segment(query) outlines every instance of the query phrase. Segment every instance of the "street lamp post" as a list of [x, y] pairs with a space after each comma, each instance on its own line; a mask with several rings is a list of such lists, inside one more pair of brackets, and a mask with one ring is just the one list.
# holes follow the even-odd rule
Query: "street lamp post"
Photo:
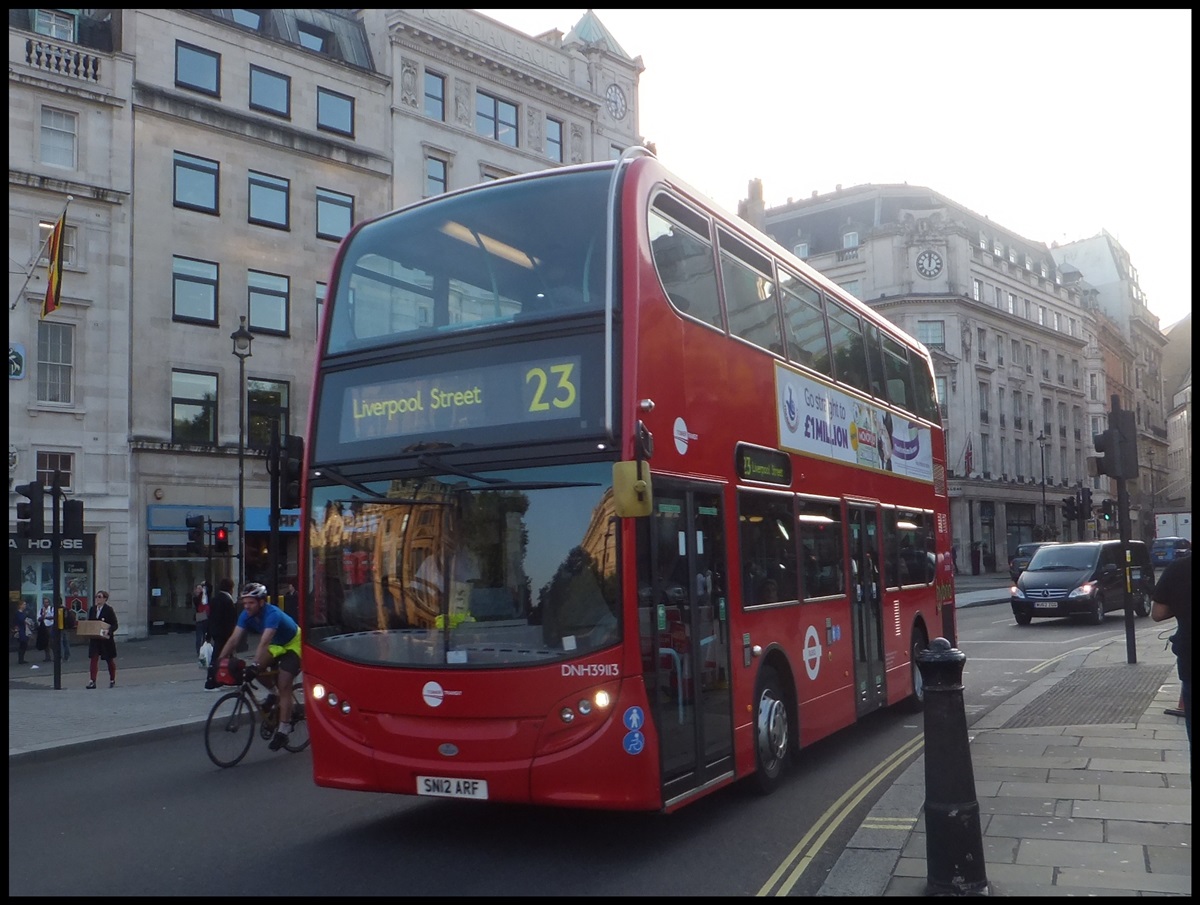
[[1041, 485], [1042, 507], [1042, 516], [1044, 523], [1048, 528], [1050, 521], [1046, 505], [1046, 481], [1045, 460], [1046, 438], [1043, 431], [1036, 438], [1040, 448], [1041, 456]]
[[246, 420], [245, 416], [246, 392], [245, 360], [252, 355], [253, 334], [246, 328], [246, 316], [240, 316], [240, 327], [230, 335], [233, 342], [233, 354], [239, 359], [239, 430], [238, 455], [238, 589], [243, 586], [245, 578], [245, 508], [244, 485], [245, 434]]

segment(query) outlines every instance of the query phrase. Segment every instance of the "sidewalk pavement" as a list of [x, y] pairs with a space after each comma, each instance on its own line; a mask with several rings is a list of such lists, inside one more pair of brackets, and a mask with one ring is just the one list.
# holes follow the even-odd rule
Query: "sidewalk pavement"
[[[1124, 625], [1115, 614], [1105, 621], [1113, 632], [1099, 644], [1070, 652], [1027, 688], [975, 719], [968, 729], [989, 895], [1191, 895], [1191, 753], [1182, 719], [1163, 714], [1177, 704], [1180, 690], [1174, 658], [1160, 636], [1171, 623], [1135, 620], [1136, 664], [1129, 664]], [[87, 646], [74, 645], [71, 658], [60, 666], [60, 689], [54, 690], [54, 663], [41, 663], [35, 650], [24, 667], [9, 659], [9, 763], [121, 743], [130, 736], [192, 731], [203, 722], [218, 692], [204, 691], [204, 673], [196, 663], [194, 637], [190, 632], [118, 642], [117, 686], [109, 690], [105, 665], [101, 661], [96, 690], [88, 690]], [[826, 896], [929, 895], [924, 808], [925, 752], [881, 796], [840, 856], [818, 894]], [[956, 603], [960, 607], [1008, 603], [1008, 574], [957, 577]]]
[[[986, 887], [978, 894], [998, 896], [1191, 895], [1191, 760], [1183, 718], [1165, 715], [1179, 703], [1180, 685], [1174, 659], [1164, 640], [1176, 623], [1154, 623], [1147, 618], [1135, 619], [1135, 663], [1129, 664], [1124, 618], [1112, 613], [1105, 624], [1113, 633], [1098, 644], [1070, 652], [1031, 685], [968, 724], [969, 745], [985, 862]], [[927, 882], [931, 873], [944, 885], [947, 870], [959, 861], [928, 854], [924, 809], [926, 751], [881, 796], [843, 851], [817, 895], [825, 896], [920, 896], [933, 894]], [[1008, 602], [1007, 576], [960, 576], [956, 581], [956, 603], [962, 607]], [[967, 856], [974, 847], [965, 843], [954, 855]], [[939, 809], [934, 819], [947, 819]]]

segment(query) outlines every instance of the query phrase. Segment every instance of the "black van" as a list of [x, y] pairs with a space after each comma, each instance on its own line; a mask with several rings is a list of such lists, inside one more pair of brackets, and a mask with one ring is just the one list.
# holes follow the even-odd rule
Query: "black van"
[[[1124, 609], [1125, 574], [1121, 543], [1117, 540], [1045, 545], [1039, 548], [1017, 580], [1011, 598], [1012, 611], [1018, 625], [1028, 625], [1034, 617], [1086, 616], [1095, 624], [1102, 624], [1106, 612]], [[1148, 550], [1143, 541], [1130, 541], [1132, 606], [1136, 616], [1143, 617], [1149, 614], [1149, 599], [1155, 582]]]

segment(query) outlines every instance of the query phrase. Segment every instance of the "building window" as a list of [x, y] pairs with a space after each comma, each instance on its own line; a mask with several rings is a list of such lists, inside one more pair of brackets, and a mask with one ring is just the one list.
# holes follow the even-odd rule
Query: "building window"
[[[63, 231], [62, 238], [62, 248], [63, 252], [62, 259], [64, 266], [73, 266], [76, 262], [76, 227], [66, 226]], [[55, 222], [39, 222], [39, 249], [41, 249], [41, 256], [38, 263], [42, 266], [49, 266], [49, 246], [48, 241], [54, 227]]]
[[287, 382], [256, 379], [248, 379], [247, 384], [247, 445], [252, 449], [269, 450], [273, 425], [278, 425], [279, 435], [283, 439], [289, 432], [289, 386]]
[[220, 93], [219, 66], [220, 54], [181, 42], [176, 42], [176, 57], [175, 86], [219, 97]]
[[318, 237], [338, 241], [350, 231], [353, 221], [354, 197], [322, 188], [316, 188], [316, 215], [317, 224], [316, 233]]
[[980, 231], [978, 238], [978, 242], [979, 248], [986, 251], [988, 248], [988, 238], [984, 232]]
[[71, 169], [76, 168], [77, 136], [77, 114], [49, 107], [41, 107], [40, 147], [40, 162], [46, 165]]
[[928, 347], [945, 350], [945, 321], [924, 321], [918, 320], [916, 324], [916, 338]]
[[219, 162], [202, 158], [176, 151], [174, 155], [174, 206], [219, 215]]
[[56, 472], [58, 473], [60, 489], [68, 491], [74, 490], [73, 473], [73, 454], [67, 453], [38, 450], [36, 454], [36, 468], [37, 482], [44, 487], [53, 487]]
[[254, 330], [286, 335], [289, 327], [289, 277], [251, 270], [248, 274], [248, 320], [250, 328]]
[[859, 247], [859, 233], [856, 231], [850, 231], [843, 234], [843, 249], [853, 249]]
[[445, 121], [445, 77], [428, 71], [424, 75], [424, 111], [426, 116], [439, 121]]
[[38, 321], [37, 402], [70, 405], [73, 401], [73, 339], [74, 329], [72, 325], [43, 321]]
[[1037, 321], [1039, 325], [1045, 326], [1045, 320], [1046, 310], [1045, 306], [1038, 306], [1038, 312]]
[[219, 268], [217, 263], [176, 256], [173, 259], [173, 320], [216, 325]]
[[318, 88], [317, 107], [317, 125], [319, 129], [331, 131], [350, 136], [354, 135], [354, 98], [322, 88]]
[[546, 151], [547, 157], [556, 162], [563, 162], [563, 123], [551, 117], [546, 118]]
[[1061, 314], [1056, 311], [1053, 314], [1053, 323], [1055, 331], [1061, 331]]
[[232, 9], [231, 11], [234, 22], [239, 25], [256, 31], [260, 30], [262, 22], [262, 14], [260, 10], [254, 9]]
[[248, 222], [283, 229], [289, 229], [289, 199], [290, 185], [289, 180], [260, 173], [251, 170], [248, 175], [249, 189]]
[[427, 156], [425, 160], [426, 177], [425, 182], [425, 197], [431, 197], [443, 193], [447, 190], [447, 162], [437, 157]]
[[75, 29], [76, 21], [74, 16], [66, 14], [59, 10], [37, 9], [34, 16], [33, 32], [62, 41], [75, 42]]
[[809, 253], [809, 242], [798, 242], [793, 247], [793, 252], [796, 257], [802, 260], [807, 260]]
[[510, 147], [518, 147], [518, 126], [516, 105], [510, 102], [504, 101], [483, 92], [476, 91], [476, 131], [479, 135], [490, 138]]
[[997, 366], [1003, 366], [1005, 363], [1005, 350], [1006, 340], [1003, 335], [997, 334], [997, 358], [996, 362]]
[[1007, 312], [1014, 315], [1016, 314], [1016, 305], [1017, 299], [1014, 293], [1009, 293], [1007, 297]]
[[290, 77], [251, 64], [250, 71], [249, 104], [250, 108], [290, 118]]
[[994, 294], [994, 301], [993, 306], [1000, 310], [1003, 303], [1003, 288], [996, 286]]
[[297, 23], [298, 38], [301, 46], [307, 49], [317, 52], [325, 52], [328, 44], [329, 34], [323, 30], [306, 23]]
[[217, 434], [217, 410], [216, 406], [217, 374], [173, 369], [171, 385], [172, 427], [172, 442], [177, 444], [194, 445], [215, 445]]
[[973, 279], [973, 299], [977, 301], [982, 301], [983, 287], [982, 281], [978, 279]]
[[327, 295], [327, 283], [317, 281], [315, 285], [316, 320], [316, 334], [319, 338], [322, 326], [324, 314], [324, 305]]

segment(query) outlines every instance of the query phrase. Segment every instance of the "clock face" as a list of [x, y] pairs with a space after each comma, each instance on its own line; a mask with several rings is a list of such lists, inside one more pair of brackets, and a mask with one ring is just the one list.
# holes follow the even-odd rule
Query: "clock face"
[[927, 279], [931, 279], [937, 276], [941, 271], [944, 264], [941, 257], [937, 252], [930, 250], [924, 250], [918, 256], [916, 260], [916, 268], [919, 274]]
[[613, 118], [619, 120], [624, 117], [627, 108], [625, 96], [620, 87], [615, 84], [608, 85], [605, 95], [608, 109]]

